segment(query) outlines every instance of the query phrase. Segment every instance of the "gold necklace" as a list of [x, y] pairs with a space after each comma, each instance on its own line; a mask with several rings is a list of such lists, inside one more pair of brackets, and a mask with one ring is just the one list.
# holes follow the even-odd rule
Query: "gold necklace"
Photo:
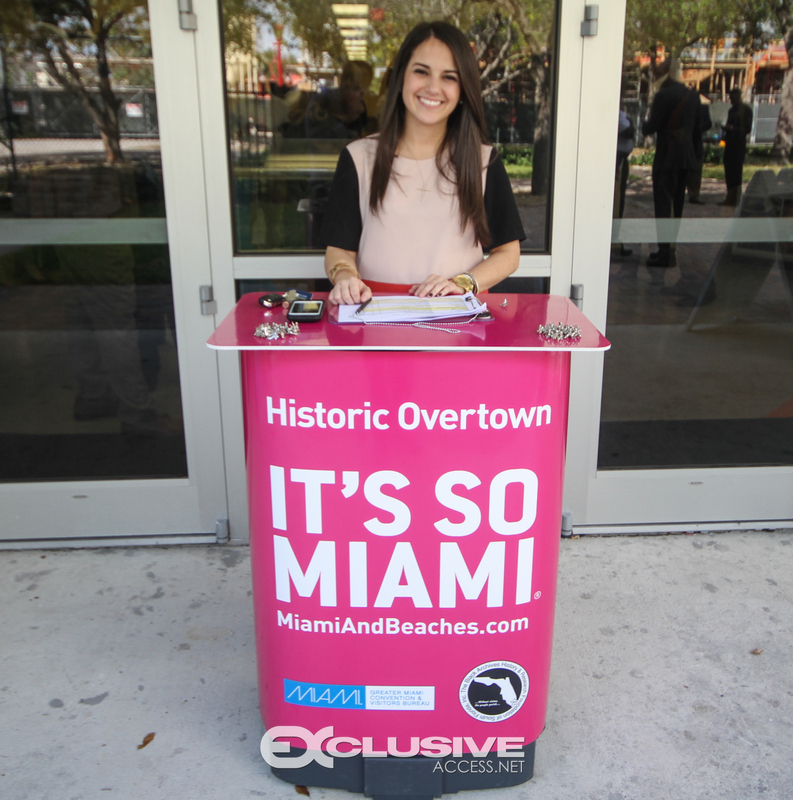
[[421, 192], [421, 201], [423, 201], [425, 194], [430, 191], [427, 187], [428, 182], [431, 176], [431, 168], [430, 171], [430, 176], [429, 174], [425, 180], [423, 174], [419, 165], [420, 164], [419, 160], [415, 160], [416, 169], [422, 182], [422, 184], [418, 191]]
[[407, 153], [403, 152], [399, 154], [405, 158], [414, 161], [419, 178], [421, 182], [421, 186], [417, 188], [421, 195], [421, 201], [423, 201], [424, 197], [427, 192], [432, 191], [428, 187], [428, 183], [432, 176], [432, 167], [430, 167], [430, 174], [425, 178], [420, 166], [420, 160]]

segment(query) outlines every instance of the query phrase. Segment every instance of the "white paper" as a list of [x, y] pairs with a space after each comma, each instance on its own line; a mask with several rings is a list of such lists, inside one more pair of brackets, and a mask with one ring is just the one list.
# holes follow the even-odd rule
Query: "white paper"
[[480, 301], [472, 292], [465, 295], [450, 295], [443, 297], [429, 297], [419, 298], [411, 296], [397, 296], [375, 297], [362, 308], [360, 304], [339, 306], [339, 323], [400, 322], [426, 322], [463, 317], [468, 318], [487, 310], [487, 306]]

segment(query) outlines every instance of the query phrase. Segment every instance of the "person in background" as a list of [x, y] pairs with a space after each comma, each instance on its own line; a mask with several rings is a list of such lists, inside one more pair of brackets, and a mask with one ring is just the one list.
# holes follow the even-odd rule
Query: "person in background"
[[[678, 80], [678, 63], [670, 59], [661, 65], [662, 81], [653, 100], [649, 115], [642, 125], [642, 131], [645, 136], [656, 134], [656, 147], [652, 170], [653, 195], [655, 216], [658, 221], [682, 217], [688, 173], [697, 166], [696, 144], [701, 145], [701, 115], [698, 91], [688, 88]], [[661, 228], [658, 233], [658, 250], [650, 254], [646, 263], [648, 267], [664, 268], [671, 266], [671, 246], [667, 233]]]
[[367, 61], [346, 61], [341, 73], [339, 87], [325, 89], [311, 98], [306, 111], [305, 121], [307, 138], [321, 138], [352, 139], [362, 137], [368, 122], [366, 99], [373, 76], [373, 69]]
[[[614, 211], [613, 215], [615, 219], [622, 219], [624, 215], [626, 189], [629, 175], [629, 158], [634, 146], [635, 129], [632, 122], [624, 110], [620, 110], [618, 124], [617, 158], [616, 162]], [[634, 252], [621, 243], [619, 247], [619, 256], [628, 257]]]
[[737, 206], [740, 199], [742, 184], [742, 174], [746, 151], [746, 138], [752, 131], [753, 113], [751, 107], [743, 102], [740, 89], [734, 88], [729, 95], [731, 103], [726, 122], [723, 128], [722, 138], [725, 143], [723, 162], [724, 166], [727, 195], [720, 205], [731, 206]]

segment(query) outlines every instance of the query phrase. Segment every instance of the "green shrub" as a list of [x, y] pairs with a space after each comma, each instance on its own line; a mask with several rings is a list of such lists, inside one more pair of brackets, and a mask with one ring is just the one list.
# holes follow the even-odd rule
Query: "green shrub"
[[709, 143], [704, 145], [704, 164], [721, 165], [723, 162], [723, 152], [724, 148], [718, 143]]
[[505, 165], [513, 165], [525, 167], [530, 167], [533, 162], [533, 147], [530, 145], [497, 145], [496, 148]]
[[654, 148], [644, 150], [635, 150], [629, 157], [629, 164], [634, 165], [652, 165], [655, 152]]

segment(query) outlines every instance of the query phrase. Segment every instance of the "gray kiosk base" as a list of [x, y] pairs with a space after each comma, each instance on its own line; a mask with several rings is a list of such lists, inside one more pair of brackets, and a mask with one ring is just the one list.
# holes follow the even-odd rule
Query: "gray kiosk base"
[[[332, 769], [320, 765], [315, 762], [297, 769], [271, 767], [272, 774], [283, 780], [296, 785], [343, 789], [363, 794], [376, 800], [431, 800], [444, 794], [467, 790], [512, 787], [528, 781], [533, 776], [535, 741], [522, 749], [507, 757], [498, 757], [495, 753], [480, 757], [468, 754], [461, 757], [404, 757], [364, 758], [360, 755], [347, 758], [336, 758]], [[289, 754], [297, 758], [306, 751], [293, 748]]]

